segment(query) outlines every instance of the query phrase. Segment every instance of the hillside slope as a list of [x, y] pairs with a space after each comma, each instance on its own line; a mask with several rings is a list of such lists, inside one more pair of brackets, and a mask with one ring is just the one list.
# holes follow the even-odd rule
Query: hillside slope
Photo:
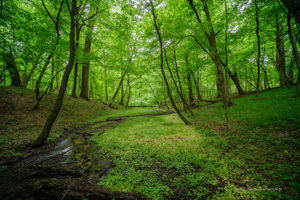
[[[52, 109], [56, 99], [56, 93], [48, 94], [44, 96], [38, 109], [33, 111], [30, 111], [33, 107], [35, 103], [35, 95], [33, 90], [14, 87], [0, 87], [0, 156], [17, 156], [21, 154], [17, 151], [22, 149], [25, 144], [36, 138], [43, 128], [44, 124]], [[46, 142], [54, 140], [60, 136], [64, 129], [76, 125], [87, 123], [91, 120], [102, 115], [106, 107], [98, 101], [96, 102], [89, 102], [80, 98], [73, 98], [67, 95], [66, 94], [61, 110], [57, 119]]]

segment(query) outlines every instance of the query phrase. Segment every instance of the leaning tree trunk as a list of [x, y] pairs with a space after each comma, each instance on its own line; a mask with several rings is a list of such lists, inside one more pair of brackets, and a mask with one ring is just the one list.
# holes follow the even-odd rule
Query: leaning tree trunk
[[70, 53], [69, 62], [66, 68], [62, 79], [62, 83], [59, 92], [54, 106], [49, 117], [48, 118], [45, 124], [41, 133], [37, 139], [28, 144], [29, 147], [36, 148], [42, 146], [47, 138], [56, 119], [60, 111], [63, 101], [66, 90], [68, 84], [69, 76], [71, 72], [74, 63], [75, 57], [75, 38], [74, 40], [75, 34], [75, 23], [76, 7], [77, 9], [76, 1], [78, 0], [72, 0], [72, 10], [70, 14], [71, 19], [70, 38]]
[[5, 60], [7, 68], [10, 74], [11, 80], [11, 86], [20, 87], [22, 86], [21, 78], [18, 70], [14, 61], [12, 53], [10, 53], [5, 55]]
[[119, 84], [111, 101], [109, 104], [110, 107], [113, 103], [120, 89], [123, 82], [124, 78], [126, 74], [125, 72], [124, 75], [123, 73]]
[[[179, 90], [176, 82], [172, 72], [169, 65], [166, 52], [165, 48], [164, 47], [165, 62], [166, 60], [167, 67], [173, 81], [175, 87], [183, 103], [184, 110], [186, 113], [186, 108], [188, 109], [192, 116], [194, 116], [193, 112], [192, 111], [189, 107], [189, 106], [185, 100], [184, 96], [183, 95], [182, 90], [181, 88], [181, 93]], [[177, 63], [176, 65], [176, 70], [177, 72], [178, 74], [178, 70]], [[179, 78], [177, 79], [180, 81]], [[176, 63], [176, 59], [175, 62]], [[179, 76], [177, 73], [178, 76], [179, 77]]]
[[292, 45], [293, 50], [293, 54], [298, 70], [297, 87], [296, 85], [297, 92], [297, 96], [300, 97], [300, 59], [299, 52], [297, 48], [297, 46], [293, 37], [291, 25], [290, 21], [291, 17], [289, 14], [288, 17], [287, 21], [288, 27], [288, 31], [291, 45]]
[[161, 37], [159, 29], [156, 21], [156, 17], [154, 7], [152, 0], [150, 0], [152, 10], [153, 20], [156, 31], [157, 34], [159, 39], [160, 49], [161, 64], [160, 66], [165, 83], [167, 87], [168, 93], [169, 98], [173, 107], [176, 111], [179, 116], [184, 122], [187, 125], [191, 124], [190, 123], [182, 114], [179, 109], [178, 109], [172, 96], [168, 82], [163, 68], [163, 64], [164, 60], [163, 55], [163, 46]]
[[[80, 97], [85, 99], [89, 101], [90, 101], [88, 96], [89, 80], [89, 65], [90, 63], [89, 58], [88, 60], [85, 65], [86, 66], [82, 66], [82, 85], [81, 90]], [[85, 40], [85, 45], [84, 54], [85, 56], [89, 54], [91, 49], [92, 36], [93, 28], [95, 21], [95, 19], [90, 19], [88, 24], [88, 28]]]
[[32, 67], [29, 73], [25, 78], [23, 82], [23, 87], [26, 88], [27, 88], [28, 83], [36, 68], [38, 64], [41, 57], [42, 57], [43, 53], [40, 53], [37, 57], [37, 58]]

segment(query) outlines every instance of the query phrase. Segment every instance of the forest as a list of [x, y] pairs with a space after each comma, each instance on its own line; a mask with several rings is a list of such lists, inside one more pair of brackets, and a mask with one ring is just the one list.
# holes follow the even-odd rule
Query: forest
[[7, 1], [1, 0], [0, 5], [0, 181], [0, 199], [76, 199], [81, 200], [104, 199], [294, 199], [300, 199], [300, 8], [300, 0], [11, 0]]

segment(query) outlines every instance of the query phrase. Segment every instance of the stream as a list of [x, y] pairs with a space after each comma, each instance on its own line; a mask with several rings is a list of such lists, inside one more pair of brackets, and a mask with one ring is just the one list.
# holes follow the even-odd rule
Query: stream
[[99, 178], [107, 176], [110, 171], [114, 168], [114, 165], [99, 155], [99, 147], [88, 140], [96, 134], [100, 137], [106, 130], [113, 129], [128, 118], [133, 117], [149, 117], [159, 115], [165, 115], [175, 113], [170, 111], [156, 114], [152, 114], [136, 116], [128, 116], [109, 118], [105, 121], [101, 121], [68, 131], [59, 139], [55, 143], [48, 151], [41, 152], [5, 166], [7, 168], [0, 172], [0, 179], [2, 180], [0, 186], [0, 195], [1, 199], [28, 199], [32, 200], [43, 199], [81, 199], [88, 198], [89, 200], [94, 199], [146, 199], [138, 194], [130, 193], [126, 193], [110, 190], [97, 185]]

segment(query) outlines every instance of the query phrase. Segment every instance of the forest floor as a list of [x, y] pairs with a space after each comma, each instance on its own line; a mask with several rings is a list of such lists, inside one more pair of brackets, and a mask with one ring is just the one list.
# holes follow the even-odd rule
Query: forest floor
[[[33, 104], [23, 108], [26, 103], [17, 103], [25, 97], [34, 102], [32, 92], [13, 88], [0, 88], [0, 102], [5, 102], [6, 110], [0, 122], [2, 157], [0, 167], [1, 188], [8, 200], [12, 196], [16, 199], [25, 196], [37, 199], [56, 196], [74, 199], [99, 199], [99, 195], [106, 199], [140, 199], [144, 198], [161, 199], [300, 199], [300, 99], [295, 97], [296, 92], [294, 86], [291, 90], [280, 88], [261, 93], [258, 101], [254, 100], [254, 95], [233, 99], [234, 106], [227, 108], [232, 130], [227, 129], [221, 102], [193, 109], [195, 118], [189, 114], [185, 114], [192, 123], [189, 127], [185, 125], [176, 114], [164, 113], [155, 109], [107, 110], [104, 104], [92, 103], [66, 96], [64, 108], [60, 115], [62, 123], [57, 123], [51, 134], [55, 136], [38, 150], [22, 150], [22, 140], [24, 129], [19, 129], [29, 123], [22, 121], [32, 117], [31, 127], [40, 127], [30, 133], [38, 134], [51, 108], [46, 97], [40, 108], [16, 119], [18, 109], [29, 110]], [[61, 130], [74, 126], [63, 134]], [[45, 117], [40, 119], [41, 125], [35, 121], [39, 117]], [[126, 117], [135, 115], [146, 115], [138, 117]], [[64, 115], [64, 109], [70, 116]], [[17, 142], [19, 149], [14, 146]], [[74, 111], [76, 105], [79, 110]], [[14, 160], [11, 156], [18, 156]], [[15, 95], [21, 96], [19, 100]], [[82, 105], [85, 109], [79, 109]]]

